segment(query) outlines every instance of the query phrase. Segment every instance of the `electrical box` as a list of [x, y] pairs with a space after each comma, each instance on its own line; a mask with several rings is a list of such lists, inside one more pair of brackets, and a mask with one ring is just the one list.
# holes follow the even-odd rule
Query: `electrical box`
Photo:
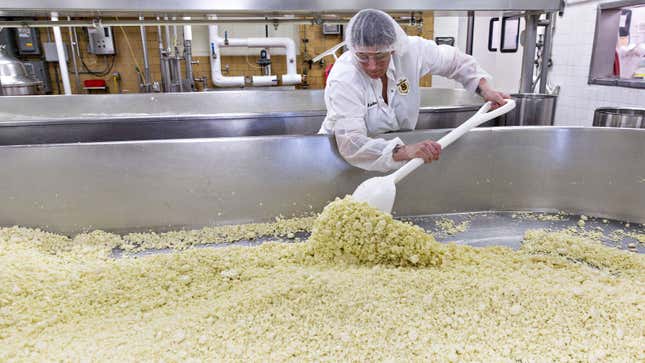
[[16, 41], [19, 55], [40, 55], [39, 38], [38, 33], [35, 28], [26, 28], [16, 28]]
[[331, 24], [323, 23], [322, 27], [322, 31], [324, 35], [339, 35], [341, 32], [341, 24]]
[[27, 61], [23, 62], [28, 73], [33, 77], [43, 82], [43, 89], [44, 93], [51, 93], [52, 91], [49, 75], [47, 64], [43, 61]]
[[[45, 60], [48, 62], [58, 62], [58, 54], [57, 50], [56, 43], [52, 42], [45, 42], [44, 44], [43, 42], [43, 47], [45, 56]], [[68, 55], [67, 44], [63, 42], [64, 53], [66, 62], [69, 58]]]
[[111, 55], [115, 54], [115, 50], [113, 34], [111, 28], [112, 27], [98, 27], [94, 28], [92, 27], [87, 29], [89, 37], [89, 47], [88, 51], [93, 54], [100, 55]]

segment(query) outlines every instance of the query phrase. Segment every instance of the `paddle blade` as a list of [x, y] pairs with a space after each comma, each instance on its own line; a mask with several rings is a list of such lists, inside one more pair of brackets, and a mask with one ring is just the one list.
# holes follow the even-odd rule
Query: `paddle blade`
[[374, 177], [362, 182], [355, 191], [352, 196], [355, 200], [362, 202], [367, 202], [369, 205], [387, 213], [391, 213], [396, 195], [396, 187], [392, 178], [386, 177]]

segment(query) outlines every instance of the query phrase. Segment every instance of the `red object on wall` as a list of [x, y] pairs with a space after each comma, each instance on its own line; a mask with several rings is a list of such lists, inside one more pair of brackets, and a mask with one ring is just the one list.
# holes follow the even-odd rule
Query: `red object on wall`
[[106, 86], [106, 81], [102, 79], [91, 79], [87, 80], [83, 81], [84, 88], [105, 88]]
[[613, 72], [614, 76], [620, 77], [620, 60], [617, 50], [615, 53], [615, 56], [613, 68]]
[[324, 86], [326, 86], [326, 82], [328, 77], [330, 73], [332, 68], [333, 68], [334, 63], [331, 63], [327, 65], [324, 72]]

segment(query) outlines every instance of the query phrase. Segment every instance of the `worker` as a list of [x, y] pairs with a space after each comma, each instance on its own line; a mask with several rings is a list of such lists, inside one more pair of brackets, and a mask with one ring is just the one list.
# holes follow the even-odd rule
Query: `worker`
[[484, 99], [493, 103], [493, 109], [503, 105], [509, 96], [493, 89], [490, 84], [491, 77], [477, 63], [474, 58], [461, 52], [457, 48], [446, 45], [437, 45], [434, 41], [407, 35], [391, 16], [379, 10], [366, 9], [357, 13], [349, 22], [345, 40], [348, 50], [336, 61], [327, 81], [324, 97], [327, 109], [327, 114], [319, 133], [334, 135], [341, 155], [352, 165], [365, 169], [385, 172], [401, 167], [408, 160], [421, 157], [428, 163], [439, 158], [442, 146], [431, 140], [406, 145], [398, 138], [387, 140], [370, 136], [392, 131], [415, 129], [419, 115], [420, 99], [420, 78], [428, 73], [452, 78], [460, 82], [466, 90], [480, 94]]

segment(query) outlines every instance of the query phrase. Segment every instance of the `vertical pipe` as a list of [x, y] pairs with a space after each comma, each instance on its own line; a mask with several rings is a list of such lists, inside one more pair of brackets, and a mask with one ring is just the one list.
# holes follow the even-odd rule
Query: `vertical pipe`
[[[65, 95], [72, 95], [71, 89], [68, 70], [66, 61], [65, 56], [65, 52], [61, 34], [60, 27], [54, 25], [53, 29], [59, 63], [61, 74]], [[51, 21], [58, 21], [58, 12], [51, 12]]]
[[[67, 29], [69, 30], [69, 34], [71, 53], [73, 64], [75, 77], [75, 81], [77, 93], [80, 93], [81, 87], [81, 86], [78, 67], [76, 56], [76, 51], [74, 38], [72, 30], [72, 26]], [[68, 16], [67, 21], [71, 20], [70, 16], [69, 18]]]
[[[167, 25], [166, 24], [165, 29], [166, 48], [171, 50], [171, 42], [170, 33], [170, 29], [169, 25]], [[168, 17], [164, 17], [164, 20], [168, 20]]]
[[[173, 68], [175, 76], [175, 81], [179, 92], [183, 92], [183, 82], [181, 72], [181, 66], [180, 62], [181, 58], [179, 55], [178, 40], [178, 30], [177, 25], [173, 25], [173, 47], [174, 51], [172, 61], [173, 59]], [[172, 20], [176, 20], [176, 17], [172, 17]]]
[[547, 19], [548, 23], [545, 28], [544, 40], [542, 56], [542, 62], [540, 71], [539, 88], [539, 93], [545, 94], [547, 90], [547, 85], [549, 66], [550, 61], [552, 52], [553, 40], [553, 35], [555, 18], [555, 12], [547, 13]]
[[[171, 92], [170, 85], [170, 79], [167, 59], [164, 47], [161, 26], [157, 25], [158, 38], [158, 42], [160, 62], [160, 71], [162, 87], [163, 92]], [[159, 20], [159, 17], [156, 18]]]
[[[147, 43], [146, 28], [145, 26], [140, 26], [141, 37], [142, 43], [143, 56], [144, 70], [144, 80], [142, 88], [143, 92], [147, 93], [151, 91], [151, 82], [150, 69], [148, 57]], [[140, 16], [138, 20], [144, 20], [144, 16]]]
[[524, 34], [524, 44], [522, 60], [522, 67], [519, 93], [531, 93], [532, 91], [533, 80], [535, 60], [536, 48], [537, 26], [538, 26], [539, 14], [527, 12], [526, 17], [526, 28]]
[[466, 54], [471, 55], [473, 54], [474, 28], [475, 16], [475, 12], [473, 11], [468, 11], [467, 29], [466, 48]]
[[[184, 56], [186, 75], [186, 85], [188, 91], [194, 91], [195, 89], [194, 79], [192, 67], [192, 29], [190, 25], [188, 25], [183, 27], [184, 33]], [[184, 17], [184, 20], [190, 20], [190, 17]]]

